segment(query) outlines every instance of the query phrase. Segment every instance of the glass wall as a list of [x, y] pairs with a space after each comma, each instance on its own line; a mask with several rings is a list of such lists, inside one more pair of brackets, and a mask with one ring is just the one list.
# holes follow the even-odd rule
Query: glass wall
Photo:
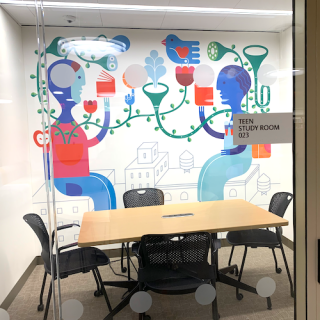
[[[296, 319], [299, 313], [304, 314], [305, 303], [299, 304], [296, 299], [305, 297], [304, 260], [304, 236], [298, 226], [304, 224], [304, 184], [296, 182], [305, 179], [295, 169], [304, 165], [304, 4], [299, 1], [229, 1], [222, 3], [218, 1], [167, 1], [161, 4], [148, 1], [119, 3], [105, 2], [1, 2], [2, 43], [6, 44], [0, 57], [1, 68], [0, 111], [6, 120], [1, 129], [1, 214], [5, 283], [0, 298], [1, 308], [13, 319], [36, 319], [44, 316], [50, 282], [53, 286], [52, 302], [48, 307], [48, 319], [108, 319], [117, 318], [190, 319], [222, 318], [229, 319], [245, 318]], [[210, 232], [213, 256], [208, 260], [215, 271], [215, 282], [204, 272], [201, 277], [193, 268], [184, 266], [185, 258], [164, 261], [187, 282], [174, 289], [161, 280], [174, 278], [173, 274], [155, 277], [148, 281], [141, 281], [146, 254], [141, 236], [148, 234], [190, 234], [195, 232]], [[179, 246], [191, 240], [185, 235], [174, 238]], [[41, 229], [30, 229], [26, 223], [33, 217]], [[45, 282], [44, 297], [39, 305], [39, 294]], [[158, 208], [132, 209], [151, 205], [164, 205]], [[23, 222], [23, 216], [28, 213], [35, 213]], [[9, 134], [16, 143], [8, 143]], [[184, 296], [178, 291], [187, 288]], [[37, 232], [42, 248], [33, 231]], [[49, 274], [42, 283], [44, 272]], [[50, 277], [55, 269], [56, 279]]]

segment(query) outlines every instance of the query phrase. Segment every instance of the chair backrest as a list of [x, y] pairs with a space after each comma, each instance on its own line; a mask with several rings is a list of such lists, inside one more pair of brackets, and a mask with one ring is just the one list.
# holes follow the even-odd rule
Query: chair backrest
[[164, 205], [164, 196], [163, 192], [159, 189], [151, 188], [144, 188], [140, 189], [136, 189], [130, 190], [124, 193], [123, 198], [125, 208], [129, 208], [142, 207], [151, 206]]
[[211, 237], [209, 233], [203, 232], [198, 232], [196, 233], [161, 235], [144, 235], [141, 240], [140, 250], [144, 267], [166, 267], [183, 265], [188, 264], [208, 264], [208, 254], [211, 243]]
[[283, 217], [285, 213], [288, 206], [292, 200], [293, 199], [293, 195], [291, 193], [285, 192], [280, 192], [274, 194], [270, 202], [269, 208], [269, 212], [271, 212], [281, 217]]
[[49, 235], [43, 221], [39, 215], [35, 214], [28, 214], [23, 217], [23, 218], [27, 224], [31, 227], [37, 236], [41, 244], [42, 248], [41, 256], [43, 259], [45, 264], [45, 268], [50, 271], [51, 269], [50, 259], [49, 240]]

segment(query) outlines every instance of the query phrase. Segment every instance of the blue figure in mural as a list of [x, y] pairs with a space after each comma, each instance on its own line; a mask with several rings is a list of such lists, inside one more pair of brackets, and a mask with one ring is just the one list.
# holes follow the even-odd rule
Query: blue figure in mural
[[[82, 88], [86, 83], [84, 70], [77, 62], [66, 59], [55, 61], [48, 69], [48, 87], [52, 94], [61, 105], [61, 113], [52, 126], [53, 165], [54, 169], [55, 187], [62, 193], [68, 196], [89, 196], [93, 201], [95, 210], [116, 209], [116, 198], [115, 191], [112, 184], [105, 176], [95, 173], [89, 171], [89, 160], [88, 149], [100, 143], [106, 135], [108, 130], [102, 128], [96, 137], [88, 139], [86, 133], [82, 128], [74, 119], [72, 113], [72, 109], [81, 102], [81, 98]], [[104, 117], [103, 126], [108, 128], [110, 121], [110, 105], [109, 98], [104, 98]], [[87, 113], [91, 114], [97, 110], [97, 101], [84, 101], [84, 107]]]
[[[198, 201], [212, 201], [224, 199], [224, 186], [227, 181], [243, 174], [250, 168], [252, 160], [252, 150], [251, 146], [243, 145], [233, 146], [233, 114], [242, 113], [241, 107], [241, 103], [251, 86], [251, 79], [247, 71], [239, 66], [234, 65], [230, 65], [223, 68], [220, 72], [217, 81], [217, 90], [221, 93], [222, 104], [229, 105], [232, 110], [232, 116], [230, 121], [225, 121], [225, 132], [221, 133], [214, 130], [206, 123], [203, 127], [208, 134], [217, 139], [224, 139], [224, 149], [219, 153], [208, 159], [202, 168], [199, 176], [198, 185]], [[201, 123], [205, 120], [204, 107], [199, 107], [199, 115]]]
[[166, 51], [169, 59], [175, 63], [180, 64], [199, 64], [200, 62], [199, 57], [200, 59], [200, 55], [198, 52], [200, 51], [199, 46], [199, 41], [184, 41], [178, 38], [176, 35], [170, 34], [161, 43], [166, 46]]

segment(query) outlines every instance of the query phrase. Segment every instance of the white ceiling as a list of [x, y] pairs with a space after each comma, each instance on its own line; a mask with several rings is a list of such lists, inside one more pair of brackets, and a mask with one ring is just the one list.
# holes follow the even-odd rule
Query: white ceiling
[[[169, 29], [217, 30], [236, 31], [259, 31], [278, 32], [284, 30], [290, 26], [292, 22], [292, 16], [261, 16], [257, 17], [249, 16], [234, 16], [203, 14], [152, 12], [122, 11], [93, 10], [75, 9], [59, 9], [45, 8], [45, 23], [49, 26], [99, 27], [134, 28]], [[292, 0], [286, 0], [190, 0], [162, 0], [159, 4], [159, 0], [79, 0], [52, 0], [62, 2], [89, 2], [109, 4], [152, 5], [173, 6], [207, 7], [214, 8], [260, 9], [263, 10], [292, 10]], [[9, 5], [2, 5], [5, 10], [21, 25], [35, 25], [35, 13], [33, 8], [29, 7], [21, 7]], [[66, 15], [72, 15], [77, 17], [76, 21], [70, 24], [62, 17]]]

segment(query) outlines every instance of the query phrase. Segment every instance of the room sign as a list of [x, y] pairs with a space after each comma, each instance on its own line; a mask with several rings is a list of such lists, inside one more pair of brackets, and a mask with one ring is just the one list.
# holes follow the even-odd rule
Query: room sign
[[265, 144], [288, 143], [292, 143], [293, 125], [292, 127], [293, 119], [293, 113], [263, 113], [261, 114], [234, 114], [233, 124], [234, 140], [234, 145], [242, 145]]

